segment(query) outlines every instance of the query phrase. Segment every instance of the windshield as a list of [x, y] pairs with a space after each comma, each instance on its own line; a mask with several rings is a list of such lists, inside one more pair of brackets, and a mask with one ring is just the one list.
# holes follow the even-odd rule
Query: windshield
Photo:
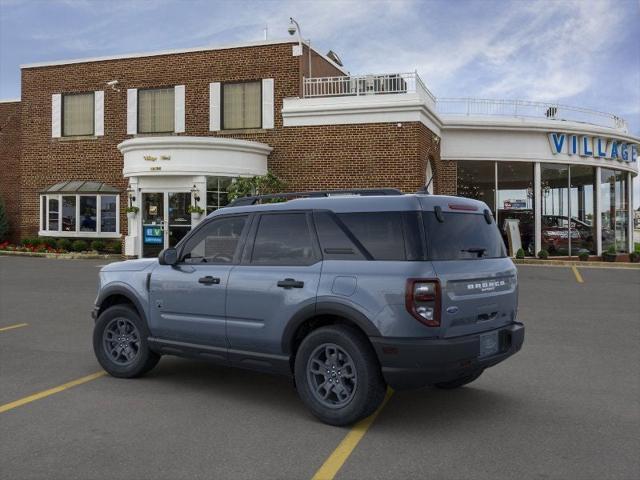
[[439, 222], [434, 212], [423, 212], [423, 218], [429, 252], [429, 259], [434, 260], [455, 260], [497, 258], [505, 257], [506, 253], [503, 241], [493, 220], [490, 225], [486, 221], [484, 215], [465, 213], [442, 213], [443, 222]]

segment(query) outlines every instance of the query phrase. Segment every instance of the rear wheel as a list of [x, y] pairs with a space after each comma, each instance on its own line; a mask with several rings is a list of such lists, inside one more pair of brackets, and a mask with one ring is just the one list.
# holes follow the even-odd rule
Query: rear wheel
[[434, 386], [441, 389], [455, 389], [461, 387], [470, 383], [474, 381], [481, 376], [484, 370], [480, 370], [480, 371], [461, 377], [452, 381], [446, 382], [436, 383]]
[[300, 397], [314, 415], [324, 422], [333, 425], [348, 425], [368, 416], [374, 412], [384, 399], [386, 388], [374, 351], [362, 334], [350, 327], [342, 325], [334, 325], [316, 329], [304, 338], [297, 353], [295, 363], [295, 380]]
[[140, 376], [148, 372], [158, 363], [160, 356], [149, 349], [147, 340], [149, 333], [145, 323], [141, 319], [133, 307], [126, 305], [114, 305], [101, 313], [94, 327], [93, 338], [93, 345], [95, 354], [102, 367], [114, 377], [129, 378]]

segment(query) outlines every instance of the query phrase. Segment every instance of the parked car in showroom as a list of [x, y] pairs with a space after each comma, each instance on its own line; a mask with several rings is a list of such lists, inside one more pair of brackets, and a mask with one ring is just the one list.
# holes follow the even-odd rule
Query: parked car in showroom
[[484, 371], [518, 352], [524, 341], [524, 325], [517, 320], [518, 295], [517, 270], [507, 255], [499, 231], [485, 203], [463, 198], [422, 194], [404, 195], [395, 190], [309, 192], [242, 198], [212, 213], [177, 244], [154, 258], [113, 263], [101, 268], [99, 292], [95, 303], [93, 345], [98, 361], [112, 376], [129, 378], [146, 374], [166, 354], [192, 357], [232, 366], [292, 376], [301, 399], [320, 420], [333, 425], [348, 425], [373, 413], [382, 402], [388, 385], [396, 390], [430, 385], [451, 390], [475, 381]]

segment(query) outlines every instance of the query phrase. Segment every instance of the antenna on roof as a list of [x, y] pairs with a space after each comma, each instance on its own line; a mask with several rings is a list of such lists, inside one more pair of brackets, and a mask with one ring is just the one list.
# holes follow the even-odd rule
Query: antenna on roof
[[268, 39], [268, 24], [265, 24], [265, 26], [263, 30], [264, 32], [264, 40], [267, 41]]

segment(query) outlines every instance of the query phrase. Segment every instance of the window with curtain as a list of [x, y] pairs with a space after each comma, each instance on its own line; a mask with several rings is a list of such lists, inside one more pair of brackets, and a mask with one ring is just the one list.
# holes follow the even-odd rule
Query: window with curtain
[[223, 85], [222, 126], [223, 129], [242, 129], [261, 128], [262, 124], [261, 91], [261, 82], [229, 83]]
[[174, 88], [169, 88], [138, 90], [138, 133], [159, 133], [174, 132], [175, 109]]
[[63, 94], [62, 117], [62, 136], [88, 136], [94, 134], [94, 92], [89, 93], [67, 94]]

